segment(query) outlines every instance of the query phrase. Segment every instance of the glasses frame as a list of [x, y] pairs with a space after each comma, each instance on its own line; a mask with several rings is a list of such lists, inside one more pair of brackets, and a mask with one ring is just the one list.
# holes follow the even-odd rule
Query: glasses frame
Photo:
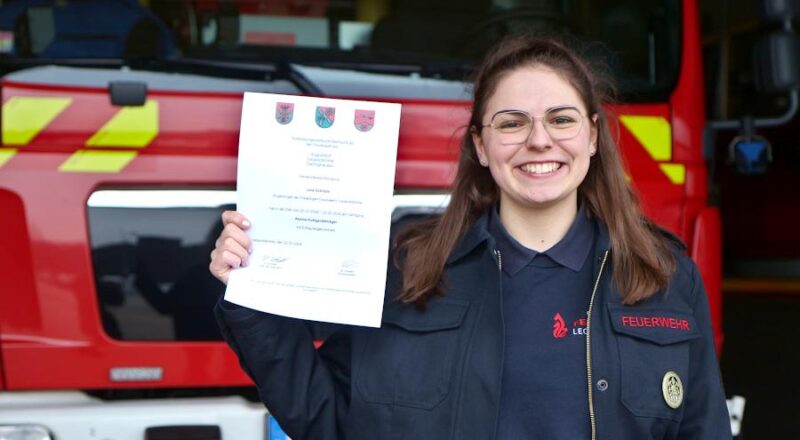
[[576, 138], [582, 131], [584, 120], [590, 117], [583, 114], [577, 107], [571, 106], [559, 106], [547, 110], [544, 115], [538, 116], [534, 116], [524, 110], [510, 109], [501, 110], [493, 114], [489, 124], [484, 124], [480, 125], [481, 128], [490, 127], [502, 135], [498, 128], [494, 126], [496, 117], [501, 114], [516, 113], [525, 115], [531, 121], [529, 130], [523, 140], [519, 142], [513, 142], [503, 143], [503, 145], [512, 145], [524, 143], [528, 140], [533, 132], [534, 126], [536, 121], [543, 121], [551, 112], [570, 109], [575, 111], [580, 117], [580, 126], [573, 136], [565, 138], [558, 138], [553, 136], [547, 128], [547, 125], [542, 122], [543, 129], [551, 139], [559, 141], [566, 141]]

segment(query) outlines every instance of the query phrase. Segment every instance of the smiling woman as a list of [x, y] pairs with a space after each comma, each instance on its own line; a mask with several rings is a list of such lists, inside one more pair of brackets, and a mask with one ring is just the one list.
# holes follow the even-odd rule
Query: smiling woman
[[[441, 216], [412, 224], [398, 234], [387, 282], [381, 328], [337, 327], [316, 352], [307, 322], [252, 311], [222, 300], [215, 309], [223, 335], [258, 386], [261, 398], [292, 439], [333, 439], [448, 438], [497, 439], [730, 440], [730, 426], [716, 358], [705, 291], [694, 263], [684, 254], [680, 243], [641, 214], [609, 131], [605, 110], [611, 89], [575, 51], [553, 39], [518, 37], [498, 43], [479, 68], [475, 81], [472, 113], [462, 141], [458, 169], [449, 205]], [[212, 255], [211, 272], [224, 282], [232, 269], [248, 262], [249, 222], [240, 212], [223, 213], [225, 228]]]
[[[563, 203], [564, 218], [550, 220], [563, 225], [563, 231], [553, 230], [554, 235], [563, 235], [577, 212], [577, 189], [588, 171], [590, 157], [594, 154], [597, 135], [594, 119], [597, 115], [592, 115], [587, 124], [582, 124], [585, 106], [575, 90], [552, 69], [535, 65], [517, 69], [505, 76], [486, 105], [486, 114], [493, 114], [493, 124], [481, 124], [481, 130], [473, 130], [472, 137], [480, 162], [486, 163], [500, 190], [500, 217], [505, 223], [526, 217], [523, 212], [513, 213], [509, 210], [539, 210], [546, 207], [555, 212], [558, 204]], [[508, 131], [520, 125], [506, 118], [511, 114], [528, 115], [528, 111], [537, 114], [545, 114], [527, 124], [527, 130]], [[552, 245], [562, 237], [540, 237], [539, 243], [523, 241], [528, 247], [541, 250], [541, 243]], [[528, 229], [520, 224], [518, 235]], [[525, 110], [504, 110], [508, 108], [524, 108]], [[542, 125], [535, 125], [538, 119]]]

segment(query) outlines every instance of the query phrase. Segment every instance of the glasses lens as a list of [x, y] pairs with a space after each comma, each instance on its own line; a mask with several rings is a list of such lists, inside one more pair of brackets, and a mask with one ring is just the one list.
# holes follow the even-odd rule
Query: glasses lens
[[530, 118], [526, 113], [518, 111], [509, 111], [496, 114], [492, 121], [492, 126], [501, 136], [501, 142], [505, 144], [524, 142], [530, 132], [532, 122]]
[[543, 123], [549, 135], [556, 140], [563, 140], [570, 139], [578, 135], [580, 131], [582, 122], [582, 115], [576, 110], [572, 108], [565, 108], [563, 109], [553, 109], [546, 114], [543, 119]]

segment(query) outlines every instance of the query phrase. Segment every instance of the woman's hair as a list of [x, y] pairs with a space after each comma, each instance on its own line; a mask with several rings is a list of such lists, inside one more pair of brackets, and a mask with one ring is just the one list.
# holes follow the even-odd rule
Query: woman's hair
[[449, 205], [441, 216], [418, 223], [398, 234], [395, 264], [402, 270], [402, 284], [398, 300], [423, 306], [430, 295], [444, 292], [443, 276], [446, 260], [454, 247], [485, 210], [499, 201], [499, 190], [488, 169], [480, 165], [470, 131], [480, 129], [487, 102], [503, 78], [520, 67], [544, 66], [556, 72], [574, 88], [582, 99], [589, 115], [597, 115], [597, 152], [591, 159], [587, 174], [577, 191], [588, 213], [600, 219], [608, 228], [612, 248], [613, 278], [626, 304], [633, 304], [647, 298], [665, 286], [676, 265], [670, 242], [659, 229], [642, 214], [636, 196], [626, 178], [621, 158], [610, 132], [604, 106], [612, 102], [613, 85], [590, 67], [589, 63], [561, 42], [547, 38], [517, 36], [501, 41], [486, 57], [475, 75], [473, 105], [469, 126], [460, 143], [460, 158]]

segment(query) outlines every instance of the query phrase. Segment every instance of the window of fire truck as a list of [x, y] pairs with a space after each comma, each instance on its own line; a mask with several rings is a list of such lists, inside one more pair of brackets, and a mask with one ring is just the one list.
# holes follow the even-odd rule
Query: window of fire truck
[[[96, 290], [104, 332], [113, 339], [129, 341], [183, 341], [222, 340], [211, 309], [226, 288], [208, 272], [209, 255], [222, 228], [220, 217], [222, 211], [235, 207], [235, 192], [230, 190], [164, 189], [100, 190], [93, 193], [87, 203], [89, 229]], [[411, 221], [439, 212], [449, 199], [440, 194], [395, 195], [392, 222], [393, 230]], [[324, 338], [327, 326], [321, 325], [310, 327], [316, 338]]]
[[123, 340], [221, 340], [211, 309], [218, 297], [224, 293], [224, 286], [211, 276], [208, 270], [208, 258], [221, 228], [220, 215], [223, 210], [232, 208], [231, 197], [225, 197], [214, 191], [172, 192], [168, 191], [122, 192], [99, 191], [93, 194], [88, 203], [88, 219], [96, 286], [104, 329], [111, 338]]
[[600, 59], [613, 70], [625, 100], [665, 100], [677, 80], [680, 51], [681, 8], [679, 0], [657, 0], [646, 2], [635, 0], [415, 0], [241, 0], [225, 2], [210, 0], [180, 3], [152, 0], [150, 8], [171, 26], [184, 56], [259, 61], [286, 61], [299, 64], [369, 70], [387, 73], [416, 73], [460, 80], [493, 43], [505, 35], [516, 33], [563, 34], [575, 36], [582, 40], [604, 42], [585, 48], [589, 55]]

